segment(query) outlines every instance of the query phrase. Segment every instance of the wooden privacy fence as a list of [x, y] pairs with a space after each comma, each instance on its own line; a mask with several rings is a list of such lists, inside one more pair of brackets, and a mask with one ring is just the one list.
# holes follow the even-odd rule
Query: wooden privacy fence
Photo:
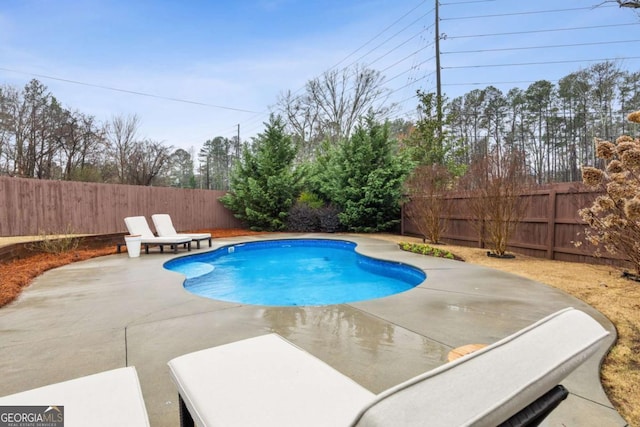
[[[218, 200], [226, 192], [210, 190], [184, 189], [29, 179], [0, 176], [0, 237], [64, 233], [89, 234], [106, 234], [127, 232], [123, 219], [128, 216], [144, 215], [152, 228], [151, 215], [155, 213], [169, 213], [178, 231], [208, 228], [234, 228], [243, 226]], [[509, 244], [509, 250], [537, 257], [566, 261], [625, 265], [619, 257], [604, 254], [602, 258], [594, 258], [592, 245], [584, 242], [583, 234], [585, 226], [578, 214], [578, 209], [589, 206], [598, 194], [577, 183], [563, 183], [542, 187], [522, 196], [531, 198], [527, 212]], [[452, 194], [447, 196], [453, 205], [442, 241], [465, 246], [486, 247], [473, 226], [474, 219], [467, 206], [467, 196]], [[416, 226], [403, 209], [402, 234], [420, 235]], [[582, 247], [575, 247], [575, 241], [583, 241]]]
[[178, 231], [208, 228], [231, 228], [240, 227], [241, 223], [217, 199], [226, 193], [222, 191], [106, 184], [29, 179], [0, 176], [0, 236], [17, 236], [64, 233], [85, 234], [102, 234], [126, 232], [124, 217], [142, 215], [146, 217], [153, 230], [151, 215], [157, 213], [166, 213], [171, 215], [174, 225]]
[[[598, 193], [588, 189], [580, 183], [560, 183], [538, 188], [521, 196], [531, 198], [524, 218], [517, 227], [515, 233], [508, 246], [509, 250], [531, 256], [563, 261], [597, 263], [626, 266], [625, 262], [619, 257], [604, 253], [601, 258], [594, 257], [594, 247], [584, 240], [585, 223], [580, 218], [577, 210], [591, 205]], [[480, 239], [479, 234], [474, 225], [474, 219], [467, 205], [468, 196], [455, 194], [445, 196], [452, 202], [451, 214], [445, 219], [447, 224], [446, 229], [442, 236], [444, 242], [463, 246], [486, 247], [486, 243]], [[412, 219], [406, 215], [407, 209], [403, 209], [402, 220], [402, 234], [422, 236]], [[575, 242], [582, 242], [581, 247], [576, 247]]]

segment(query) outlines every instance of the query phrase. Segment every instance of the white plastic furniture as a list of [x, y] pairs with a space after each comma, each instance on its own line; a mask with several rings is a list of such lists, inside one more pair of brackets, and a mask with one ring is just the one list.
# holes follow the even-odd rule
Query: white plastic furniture
[[189, 252], [191, 249], [191, 238], [187, 237], [158, 237], [153, 234], [144, 216], [136, 216], [134, 217], [126, 217], [124, 220], [127, 228], [130, 235], [140, 235], [142, 239], [141, 243], [145, 248], [145, 253], [149, 254], [149, 246], [156, 245], [160, 247], [160, 251], [164, 252], [164, 246], [170, 246], [176, 254], [179, 245], [183, 245], [188, 248]]
[[152, 219], [154, 226], [159, 237], [187, 237], [196, 242], [197, 246], [197, 249], [200, 249], [200, 242], [207, 239], [210, 247], [212, 247], [212, 237], [210, 233], [178, 233], [174, 227], [170, 215], [166, 214], [153, 214]]
[[0, 398], [0, 406], [62, 406], [64, 418], [63, 422], [65, 427], [111, 427], [115, 426], [124, 427], [149, 427], [149, 421], [135, 367], [126, 367], [99, 373], [22, 392]]
[[[569, 308], [553, 314], [489, 346], [413, 378], [377, 395], [367, 390], [320, 360], [275, 334], [261, 336], [180, 356], [169, 362], [170, 372], [181, 399], [181, 417], [183, 425], [218, 426], [360, 426], [414, 426], [447, 427], [469, 425], [494, 427], [508, 420], [511, 425], [528, 425], [526, 419], [543, 418], [566, 397], [567, 391], [556, 386], [594, 352], [609, 333], [595, 320], [584, 312]], [[524, 420], [511, 422], [516, 414]]]

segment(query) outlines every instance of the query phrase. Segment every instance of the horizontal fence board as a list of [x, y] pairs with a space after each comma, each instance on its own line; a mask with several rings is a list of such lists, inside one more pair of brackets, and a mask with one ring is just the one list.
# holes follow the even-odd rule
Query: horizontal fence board
[[[535, 188], [520, 197], [529, 197], [529, 203], [523, 219], [518, 225], [508, 245], [508, 250], [532, 256], [557, 260], [629, 267], [629, 263], [619, 256], [606, 253], [596, 256], [594, 247], [584, 239], [585, 224], [580, 217], [579, 212], [580, 208], [589, 207], [599, 194], [587, 188], [580, 183], [558, 183]], [[486, 243], [479, 240], [479, 234], [474, 225], [474, 217], [468, 206], [468, 196], [463, 194], [452, 194], [444, 196], [451, 201], [453, 208], [448, 216], [441, 218], [446, 227], [442, 237], [443, 242], [465, 246], [485, 248]], [[404, 234], [422, 236], [413, 219], [406, 215], [408, 209], [405, 204], [402, 215], [402, 229]]]
[[[124, 217], [141, 215], [146, 217], [152, 229], [151, 214], [166, 213], [170, 215], [178, 232], [208, 228], [234, 228], [243, 226], [218, 200], [225, 192], [212, 190], [184, 189], [29, 179], [0, 176], [0, 236], [13, 236], [66, 233], [91, 234], [125, 233]], [[584, 240], [585, 225], [579, 217], [578, 210], [591, 204], [598, 194], [577, 183], [563, 183], [538, 188], [522, 196], [530, 198], [530, 204], [509, 245], [509, 250], [533, 256], [559, 260], [628, 266], [619, 256], [606, 254], [596, 257], [592, 246]], [[473, 217], [467, 206], [467, 197], [459, 193], [446, 196], [451, 200], [453, 208], [449, 217], [442, 219], [447, 223], [442, 239], [446, 242], [463, 246], [484, 247], [485, 243], [480, 240]], [[421, 235], [415, 223], [405, 215], [407, 209], [403, 209], [402, 232], [409, 235]], [[576, 246], [576, 242], [582, 242], [582, 246]]]
[[170, 215], [177, 230], [182, 231], [211, 228], [237, 228], [243, 225], [217, 200], [227, 192], [222, 191], [160, 187], [152, 187], [61, 181], [51, 181], [0, 176], [0, 236], [16, 236], [65, 233], [84, 234], [102, 234], [126, 232], [124, 217], [144, 215], [153, 231], [151, 215], [157, 213], [166, 213]]

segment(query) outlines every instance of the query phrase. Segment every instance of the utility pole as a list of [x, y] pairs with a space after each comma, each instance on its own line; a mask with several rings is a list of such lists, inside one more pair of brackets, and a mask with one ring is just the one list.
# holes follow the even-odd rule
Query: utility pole
[[240, 124], [238, 124], [237, 127], [237, 141], [235, 149], [236, 153], [235, 154], [237, 160], [240, 156]]
[[207, 153], [206, 162], [206, 189], [211, 189], [210, 186], [210, 155], [211, 154]]
[[440, 54], [440, 45], [439, 14], [439, 0], [435, 0], [435, 49], [436, 71], [436, 94], [439, 100], [441, 97], [441, 91]]
[[442, 123], [443, 119], [442, 104], [441, 74], [440, 57], [440, 40], [439, 17], [439, 0], [435, 0], [435, 49], [436, 71], [436, 108], [438, 128], [438, 136], [437, 141], [441, 143], [443, 134]]

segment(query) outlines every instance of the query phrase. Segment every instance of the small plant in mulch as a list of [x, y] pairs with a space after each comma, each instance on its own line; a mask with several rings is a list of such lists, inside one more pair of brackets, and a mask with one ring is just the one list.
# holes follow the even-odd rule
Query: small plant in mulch
[[458, 256], [447, 250], [436, 248], [432, 246], [425, 244], [414, 243], [406, 242], [400, 242], [399, 246], [402, 250], [418, 254], [444, 258], [453, 260], [464, 261], [464, 259]]
[[640, 275], [626, 271], [624, 271], [621, 276], [622, 277], [628, 280], [637, 281], [635, 282], [640, 282]]
[[4, 263], [0, 263], [0, 294], [0, 308], [14, 300], [21, 293], [22, 289], [30, 284], [33, 279], [48, 270], [72, 263], [74, 262], [115, 253], [115, 248], [110, 246], [109, 247], [93, 249], [80, 249], [73, 251], [58, 253], [45, 252], [35, 253], [27, 258], [17, 259]]
[[487, 256], [490, 257], [502, 259], [514, 259], [517, 257], [513, 254], [510, 254], [506, 253], [500, 254], [489, 251], [487, 251]]
[[62, 234], [49, 233], [42, 231], [39, 233], [40, 239], [27, 247], [34, 252], [39, 253], [55, 254], [58, 255], [77, 250], [82, 240], [81, 237], [74, 236], [74, 232], [71, 227], [68, 227]]
[[[0, 308], [14, 300], [19, 296], [23, 289], [29, 285], [33, 279], [48, 270], [79, 261], [101, 256], [116, 254], [116, 248], [107, 242], [104, 247], [88, 248], [78, 247], [79, 241], [70, 241], [65, 239], [61, 242], [55, 242], [49, 238], [50, 242], [45, 243], [45, 247], [35, 244], [31, 247], [32, 253], [29, 257], [4, 262], [0, 259]], [[262, 233], [241, 229], [201, 229], [192, 232], [208, 232], [215, 238], [222, 238], [258, 234]]]

